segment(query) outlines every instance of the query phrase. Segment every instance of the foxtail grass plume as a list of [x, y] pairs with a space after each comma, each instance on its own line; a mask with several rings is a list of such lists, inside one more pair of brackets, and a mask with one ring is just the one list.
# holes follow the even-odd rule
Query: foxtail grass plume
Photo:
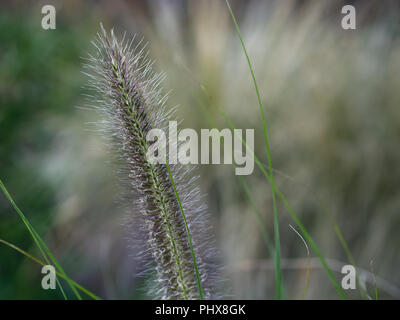
[[[169, 120], [176, 114], [176, 109], [167, 109], [166, 104], [167, 96], [162, 94], [160, 83], [165, 77], [152, 71], [152, 63], [140, 42], [134, 46], [135, 39], [126, 40], [125, 35], [120, 42], [114, 34], [113, 30], [108, 34], [101, 24], [101, 31], [93, 43], [96, 49], [95, 54], [89, 56], [87, 64], [90, 88], [97, 92], [90, 98], [92, 106], [103, 115], [104, 120], [100, 123], [112, 149], [118, 156], [121, 163], [121, 175], [129, 201], [129, 212], [136, 237], [143, 241], [145, 263], [150, 258], [149, 270], [156, 270], [156, 280], [150, 287], [155, 298], [168, 299], [193, 299], [214, 297], [215, 267], [213, 243], [208, 235], [209, 228], [206, 208], [201, 202], [201, 195], [196, 184], [197, 177], [193, 173], [193, 167], [179, 165], [153, 164], [148, 161], [146, 155], [153, 142], [147, 141], [146, 135], [153, 128], [166, 129]], [[167, 160], [169, 147], [158, 152], [164, 152]]]

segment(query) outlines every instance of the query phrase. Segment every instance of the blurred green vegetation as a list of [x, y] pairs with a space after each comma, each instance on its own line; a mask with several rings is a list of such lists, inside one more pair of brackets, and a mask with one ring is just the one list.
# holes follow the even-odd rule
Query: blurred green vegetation
[[[27, 2], [19, 5], [3, 3], [0, 19], [0, 90], [1, 94], [0, 121], [0, 170], [1, 178], [19, 206], [48, 244], [50, 248], [71, 277], [104, 297], [143, 298], [142, 280], [138, 279], [137, 290], [128, 287], [132, 282], [134, 269], [123, 263], [117, 265], [117, 271], [112, 271], [107, 264], [100, 265], [91, 264], [92, 255], [105, 255], [106, 242], [94, 254], [91, 245], [81, 240], [83, 235], [92, 244], [101, 239], [89, 237], [91, 228], [102, 236], [107, 233], [108, 227], [115, 228], [120, 232], [121, 222], [115, 202], [114, 182], [104, 170], [104, 159], [93, 165], [90, 158], [91, 154], [104, 153], [104, 146], [99, 146], [97, 134], [89, 133], [91, 129], [87, 122], [98, 119], [92, 112], [87, 119], [85, 111], [79, 108], [85, 106], [84, 94], [88, 93], [84, 86], [88, 80], [82, 73], [82, 66], [91, 46], [90, 42], [98, 30], [100, 19], [94, 17], [97, 12], [90, 12], [86, 3], [70, 2], [57, 13], [57, 30], [41, 29], [41, 4]], [[17, 299], [62, 299], [61, 291], [46, 291], [41, 288], [41, 267], [15, 251], [1, 244], [0, 251], [0, 298]], [[0, 200], [0, 238], [10, 242], [43, 260], [30, 235], [9, 202], [1, 195]], [[119, 238], [124, 244], [113, 244], [117, 249], [110, 248], [109, 265], [113, 264], [112, 255], [129, 256], [125, 234], [120, 234]], [[81, 195], [83, 199], [104, 199], [85, 205], [79, 205], [80, 199], [75, 194]], [[131, 269], [123, 274], [128, 280], [114, 279], [119, 275], [118, 268]], [[118, 281], [123, 292], [118, 294], [114, 292], [114, 281]], [[63, 285], [68, 297], [74, 297], [67, 285]], [[107, 214], [111, 220], [116, 220], [107, 225], [107, 218], [99, 218], [103, 214]], [[81, 213], [87, 224], [79, 221]], [[92, 222], [99, 219], [99, 228]], [[90, 211], [92, 216], [83, 214], [86, 210]], [[82, 136], [95, 141], [85, 141]], [[124, 258], [131, 266], [132, 260]], [[99, 231], [104, 224], [106, 230]]]
[[[87, 122], [98, 121], [97, 115], [75, 107], [85, 106], [83, 85], [87, 79], [82, 73], [82, 57], [86, 57], [101, 20], [108, 27], [115, 26], [117, 34], [139, 35], [149, 42], [150, 55], [156, 59], [155, 68], [166, 72], [165, 91], [171, 90], [169, 105], [179, 105], [179, 116], [184, 119], [181, 128], [210, 128], [209, 118], [219, 128], [228, 127], [199, 87], [201, 82], [238, 128], [256, 128], [256, 153], [265, 163], [266, 159], [256, 98], [242, 50], [223, 1], [122, 1], [58, 1], [57, 30], [47, 31], [40, 29], [40, 5], [30, 1], [20, 7], [2, 3], [0, 17], [0, 176], [18, 204], [52, 249], [69, 276], [104, 298], [146, 298], [144, 280], [136, 275], [142, 270], [129, 245], [129, 228], [124, 227], [126, 213], [117, 200], [117, 181], [106, 148]], [[380, 297], [399, 298], [400, 275], [398, 271], [400, 238], [397, 230], [400, 223], [399, 171], [400, 111], [400, 61], [399, 10], [389, 10], [380, 16], [372, 1], [359, 2], [358, 30], [345, 32], [339, 26], [340, 17], [339, 4], [331, 7], [311, 2], [302, 6], [290, 1], [249, 1], [247, 5], [232, 0], [259, 83], [271, 139], [272, 162], [275, 169], [277, 182], [326, 257], [339, 263], [347, 263], [347, 257], [333, 229], [333, 220], [338, 223], [359, 267], [371, 272], [371, 259], [374, 271], [381, 280]], [[213, 217], [213, 224], [232, 295], [237, 298], [272, 298], [274, 273], [257, 220], [251, 212], [252, 207], [229, 166], [200, 166], [201, 184]], [[59, 292], [51, 292], [40, 289], [40, 267], [9, 248], [0, 245], [0, 298], [23, 299], [62, 298]], [[29, 234], [6, 199], [0, 194], [0, 237], [40, 257]], [[256, 167], [253, 175], [244, 177], [268, 231], [272, 236], [272, 207], [270, 187]], [[287, 225], [293, 222], [281, 205], [279, 210], [283, 259], [305, 258], [305, 249], [298, 237]], [[288, 259], [283, 269], [287, 298], [300, 298], [303, 289], [304, 267], [294, 267]], [[323, 271], [316, 267], [311, 270], [308, 298], [336, 298], [335, 293]], [[354, 291], [349, 297], [360, 298]]]
[[[88, 46], [81, 37], [60, 22], [57, 26], [57, 33], [43, 31], [36, 18], [29, 12], [22, 13], [18, 12], [8, 13], [2, 12], [0, 16], [0, 71], [0, 87], [1, 97], [0, 120], [0, 165], [2, 178], [17, 200], [29, 214], [31, 221], [39, 231], [45, 233], [54, 217], [55, 195], [54, 187], [38, 172], [38, 166], [50, 151], [55, 132], [46, 122], [52, 114], [64, 116], [71, 114], [82, 84], [82, 78], [79, 74], [81, 49]], [[54, 293], [43, 291], [38, 284], [40, 277], [40, 268], [10, 249], [2, 247], [0, 251], [0, 283], [0, 297], [24, 299], [29, 298], [47, 298], [54, 297]], [[0, 231], [1, 238], [9, 240], [23, 248], [30, 248], [33, 244], [29, 234], [5, 198], [1, 196], [0, 203], [1, 220]]]

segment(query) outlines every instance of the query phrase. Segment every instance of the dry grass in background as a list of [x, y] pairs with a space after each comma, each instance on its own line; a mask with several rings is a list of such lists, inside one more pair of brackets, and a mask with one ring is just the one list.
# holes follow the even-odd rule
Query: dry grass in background
[[[245, 5], [233, 2], [261, 91], [270, 135], [272, 158], [277, 183], [335, 271], [349, 261], [333, 227], [334, 220], [338, 224], [358, 267], [372, 273], [377, 275], [380, 298], [399, 298], [400, 275], [397, 268], [400, 262], [398, 226], [400, 222], [399, 172], [400, 104], [400, 48], [398, 11], [386, 16], [371, 15], [367, 4], [360, 14], [358, 30], [344, 32], [340, 27], [340, 11], [315, 2], [297, 7], [290, 1], [255, 1]], [[87, 131], [86, 121], [91, 121], [91, 114], [72, 108], [82, 102], [78, 94], [68, 102], [70, 109], [58, 114], [51, 110], [39, 117], [41, 126], [53, 137], [43, 152], [37, 154], [35, 149], [31, 150], [32, 155], [15, 158], [15, 171], [33, 158], [32, 168], [49, 187], [52, 201], [48, 206], [52, 216], [42, 229], [58, 257], [64, 257], [64, 267], [73, 271], [68, 274], [105, 298], [140, 297], [141, 280], [134, 275], [140, 271], [126, 245], [128, 236], [122, 227], [124, 214], [115, 198], [116, 191], [113, 170], [104, 164], [107, 159], [104, 148], [95, 135]], [[266, 163], [261, 124], [255, 95], [247, 65], [224, 1], [190, 1], [184, 7], [177, 1], [149, 1], [144, 9], [118, 0], [111, 11], [108, 3], [101, 3], [88, 17], [85, 24], [69, 25], [70, 17], [65, 17], [66, 30], [89, 40], [101, 19], [109, 27], [143, 35], [150, 43], [150, 55], [156, 59], [155, 67], [169, 75], [164, 87], [172, 89], [169, 104], [178, 104], [183, 121], [181, 128], [210, 128], [209, 118], [220, 128], [228, 127], [199, 87], [202, 82], [214, 100], [229, 116], [238, 128], [255, 128], [256, 154]], [[213, 217], [213, 222], [226, 271], [228, 293], [234, 298], [274, 298], [274, 273], [271, 259], [252, 208], [231, 167], [204, 165], [201, 169], [201, 185]], [[284, 207], [279, 205], [283, 275], [287, 298], [301, 298], [305, 279], [306, 250], [300, 239], [288, 226], [293, 223]], [[271, 188], [257, 167], [254, 174], [245, 179], [271, 238], [273, 234]], [[335, 290], [313, 257], [307, 298], [337, 298]], [[74, 2], [64, 5], [66, 12], [85, 11], [89, 7]], [[12, 192], [17, 196], [26, 181], [13, 182]], [[17, 264], [21, 274], [32, 269], [31, 262]], [[76, 49], [76, 56], [83, 56], [86, 48]], [[359, 291], [348, 294], [352, 298], [359, 298]], [[78, 58], [73, 64], [78, 72], [80, 67]], [[76, 32], [81, 26], [86, 28], [84, 33]], [[373, 284], [369, 283], [368, 288], [373, 296]], [[6, 297], [14, 297], [7, 292], [0, 292]], [[63, 89], [69, 91], [70, 80]], [[15, 254], [7, 250], [2, 256]], [[7, 274], [12, 275], [13, 269], [7, 269]]]

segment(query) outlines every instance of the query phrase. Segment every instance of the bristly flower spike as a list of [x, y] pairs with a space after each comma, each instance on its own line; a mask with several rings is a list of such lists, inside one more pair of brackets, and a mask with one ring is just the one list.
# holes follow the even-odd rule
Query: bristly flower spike
[[[146, 155], [153, 142], [148, 142], [145, 137], [152, 128], [165, 129], [174, 114], [174, 109], [168, 110], [166, 106], [167, 96], [162, 94], [161, 85], [165, 75], [152, 72], [152, 63], [145, 51], [145, 46], [140, 43], [133, 47], [134, 39], [127, 41], [124, 36], [119, 42], [112, 29], [109, 35], [101, 24], [101, 30], [93, 44], [96, 49], [95, 55], [89, 55], [87, 67], [90, 87], [96, 91], [98, 98], [91, 97], [95, 109], [104, 115], [103, 120], [100, 124], [105, 133], [113, 152], [117, 153], [122, 166], [120, 175], [126, 184], [126, 195], [129, 200], [129, 213], [135, 233], [140, 236], [144, 249], [143, 256], [152, 260], [153, 271], [155, 262], [156, 280], [150, 293], [161, 299], [194, 299], [215, 297], [213, 288], [216, 271], [213, 244], [209, 236], [208, 216], [205, 207], [201, 202], [201, 194], [196, 184], [197, 176], [193, 175], [193, 167], [176, 164], [153, 164], [149, 162]], [[168, 141], [166, 150], [161, 150], [168, 159]], [[180, 204], [176, 197], [179, 193]]]

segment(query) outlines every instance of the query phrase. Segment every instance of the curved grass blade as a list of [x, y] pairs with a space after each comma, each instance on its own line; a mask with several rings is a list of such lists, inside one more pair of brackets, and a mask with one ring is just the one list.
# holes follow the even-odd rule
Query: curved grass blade
[[[33, 239], [41, 254], [45, 260], [48, 265], [50, 264], [49, 258], [42, 247], [39, 243], [36, 237], [33, 233], [33, 232], [32, 228], [27, 220], [23, 219], [22, 219], [25, 225], [33, 238]], [[10, 200], [14, 207], [14, 205], [13, 200], [5, 187], [1, 180], [0, 181], [0, 186], [8, 199]], [[56, 280], [62, 295], [65, 300], [69, 300], [68, 299], [65, 293], [62, 285], [57, 278]], [[18, 210], [17, 211], [19, 214]]]
[[368, 295], [362, 284], [362, 282], [360, 278], [359, 273], [356, 266], [355, 260], [351, 252], [337, 223], [335, 221], [334, 223], [334, 229], [337, 236], [346, 254], [347, 258], [350, 263], [350, 264], [354, 266], [356, 270], [356, 278], [360, 292], [361, 296], [365, 299], [368, 299]]
[[376, 278], [373, 268], [373, 261], [371, 260], [370, 264], [372, 276], [373, 276], [373, 283], [375, 296], [375, 300], [379, 300], [378, 294], [378, 290]]
[[272, 190], [273, 207], [274, 221], [274, 232], [275, 254], [275, 263], [276, 285], [276, 299], [282, 299], [282, 272], [280, 262], [280, 248], [279, 225], [278, 213], [276, 197], [276, 188], [274, 180], [274, 175], [272, 169], [272, 164], [269, 140], [262, 102], [256, 79], [254, 73], [251, 62], [246, 49], [243, 38], [241, 34], [240, 29], [237, 22], [228, 0], [225, 0], [233, 21], [244, 52], [251, 75], [254, 85], [256, 93], [260, 111], [264, 132], [264, 137], [266, 149], [269, 172], [270, 172], [270, 182]]
[[204, 296], [199, 273], [195, 255], [194, 251], [191, 237], [190, 232], [184, 212], [179, 195], [177, 191], [176, 185], [173, 178], [168, 161], [166, 160], [166, 164], [171, 183], [173, 187], [179, 206], [184, 222], [185, 228], [187, 235], [188, 239], [194, 266], [196, 277], [199, 293], [200, 299], [203, 300]]
[[[164, 150], [160, 149], [164, 158], [170, 181], [172, 185], [179, 207], [184, 223], [187, 236], [190, 249], [193, 262], [196, 279], [199, 292], [200, 299], [203, 300], [204, 298], [204, 294], [203, 289], [201, 283], [200, 276], [196, 259], [190, 232], [186, 218], [175, 182], [173, 177], [167, 157]], [[152, 119], [150, 116], [148, 117], [152, 127], [154, 128], [154, 124]], [[144, 107], [146, 109], [148, 108], [145, 105]], [[146, 110], [147, 114], [149, 114]]]
[[247, 197], [252, 208], [252, 210], [257, 220], [263, 236], [265, 244], [268, 250], [271, 257], [274, 257], [274, 253], [275, 251], [270, 239], [269, 235], [264, 223], [260, 212], [256, 205], [252, 195], [247, 184], [241, 176], [237, 176], [240, 185]]
[[[134, 52], [138, 47], [131, 49], [133, 39], [128, 42], [118, 41], [112, 29], [109, 36], [101, 23], [102, 34], [98, 34], [98, 40], [92, 44], [97, 48], [99, 58], [90, 56], [91, 65], [88, 66], [96, 73], [87, 75], [96, 81], [89, 80], [91, 87], [97, 90], [100, 94], [105, 96], [107, 101], [102, 101], [108, 117], [110, 116], [109, 103], [117, 105], [117, 110], [113, 109], [111, 113], [124, 123], [123, 127], [132, 127], [136, 129], [127, 129], [125, 133], [122, 132], [122, 139], [130, 140], [138, 137], [140, 141], [140, 151], [135, 155], [142, 160], [147, 151], [148, 145], [145, 141], [146, 132], [157, 127], [153, 124], [158, 122], [166, 114], [159, 114], [152, 117], [151, 108], [155, 105], [163, 107], [166, 96], [161, 97], [159, 85], [162, 80], [163, 76], [159, 74], [152, 74], [151, 68], [152, 62], [147, 58], [147, 54], [143, 52], [144, 47], [138, 52]], [[166, 208], [165, 200], [161, 201], [161, 213], [166, 221], [167, 235], [165, 239], [175, 261], [176, 269], [168, 273], [170, 265], [167, 258], [163, 263], [165, 290], [169, 288], [171, 273], [174, 276], [174, 284], [180, 289], [174, 294], [185, 299], [196, 296], [192, 294], [198, 290], [200, 299], [205, 299], [199, 273], [199, 268], [197, 263], [187, 220], [171, 169], [166, 153], [161, 149], [161, 155], [165, 161], [168, 174], [165, 178], [169, 180], [173, 191], [170, 200], [176, 203], [182, 218], [182, 226], [179, 235], [184, 235], [186, 239], [178, 240], [185, 242], [187, 237], [187, 243], [184, 244], [191, 257], [188, 256], [186, 261], [181, 260], [174, 237]], [[149, 161], [145, 160], [138, 165], [147, 168], [149, 175], [154, 178], [154, 168], [152, 164], [147, 167]], [[110, 133], [121, 135], [120, 123], [111, 122], [117, 127], [115, 132]], [[189, 277], [191, 282], [189, 289], [183, 277]], [[161, 186], [157, 185], [156, 193], [160, 192]], [[98, 90], [99, 84], [105, 90]], [[151, 100], [151, 107], [146, 103]], [[164, 248], [158, 247], [163, 252]], [[134, 118], [137, 112], [138, 117]], [[128, 64], [132, 64], [132, 68]]]
[[[312, 242], [311, 248], [317, 255], [317, 257], [320, 261], [323, 268], [327, 274], [329, 279], [337, 292], [338, 296], [342, 299], [346, 299], [346, 296], [337, 280], [334, 276], [332, 271], [322, 254], [308, 233], [303, 235], [309, 243]], [[190, 75], [192, 80], [199, 85], [200, 88], [207, 99], [214, 107], [233, 131], [236, 128], [232, 121], [215, 101], [206, 88], [186, 65], [182, 64], [181, 66]], [[306, 230], [286, 199], [283, 193], [276, 186], [277, 194], [278, 196], [302, 232]], [[259, 168], [267, 180], [270, 183], [270, 178], [268, 172], [265, 170], [264, 165], [255, 154], [253, 149], [249, 147], [244, 139], [239, 135], [236, 136], [242, 141], [242, 145], [245, 146], [246, 150], [251, 154]], [[209, 115], [211, 114], [209, 109], [202, 104], [204, 103], [197, 98], [197, 101], [203, 108], [206, 112], [205, 114], [210, 121], [214, 124], [214, 117]]]
[[[49, 249], [45, 243], [30, 223], [23, 213], [16, 204], [8, 191], [3, 183], [0, 178], [0, 187], [8, 200], [9, 200], [30, 233], [35, 242], [46, 261], [48, 261], [46, 255], [47, 254], [50, 259], [56, 267], [65, 278], [77, 298], [80, 300], [82, 299], [79, 293], [73, 285], [69, 278], [64, 271], [61, 266], [54, 257]], [[63, 298], [66, 298], [65, 293]], [[62, 291], [62, 286], [60, 286], [60, 287]], [[45, 255], [44, 251], [47, 253]]]
[[[291, 207], [283, 193], [276, 187], [277, 195], [280, 199], [286, 208], [300, 230], [306, 240], [310, 245], [312, 249], [318, 257], [320, 261], [330, 280], [334, 286], [337, 292], [338, 296], [342, 299], [347, 299], [340, 285], [334, 276], [333, 272], [328, 265], [325, 259], [299, 219], [294, 211]], [[201, 89], [207, 98], [210, 102], [222, 116], [230, 128], [234, 131], [236, 128], [232, 121], [214, 100], [213, 98], [208, 92], [206, 88], [203, 84], [199, 84]], [[249, 152], [253, 156], [256, 163], [259, 168], [269, 183], [270, 181], [270, 177], [263, 164], [255, 154], [251, 147], [248, 146], [246, 142], [241, 136], [237, 134], [237, 138], [241, 139], [243, 145]]]
[[[22, 254], [26, 257], [40, 265], [44, 266], [47, 264], [46, 263], [33, 256], [27, 252], [11, 243], [2, 239], [0, 239], [0, 243], [2, 243], [7, 246], [13, 249]], [[101, 300], [101, 298], [97, 296], [93, 293], [91, 292], [87, 289], [76, 282], [72, 280], [71, 279], [71, 283], [78, 289], [90, 297], [95, 300]], [[66, 280], [66, 279], [63, 274], [56, 270], [56, 274], [63, 279]]]
[[[252, 210], [257, 220], [259, 226], [263, 235], [264, 241], [270, 255], [274, 260], [275, 258], [275, 252], [274, 247], [271, 243], [271, 238], [270, 240], [269, 234], [265, 226], [261, 213], [256, 204], [248, 186], [244, 179], [240, 176], [237, 176], [239, 183], [241, 187], [245, 193], [252, 208]], [[283, 282], [282, 285], [282, 295], [285, 296], [285, 286]]]

